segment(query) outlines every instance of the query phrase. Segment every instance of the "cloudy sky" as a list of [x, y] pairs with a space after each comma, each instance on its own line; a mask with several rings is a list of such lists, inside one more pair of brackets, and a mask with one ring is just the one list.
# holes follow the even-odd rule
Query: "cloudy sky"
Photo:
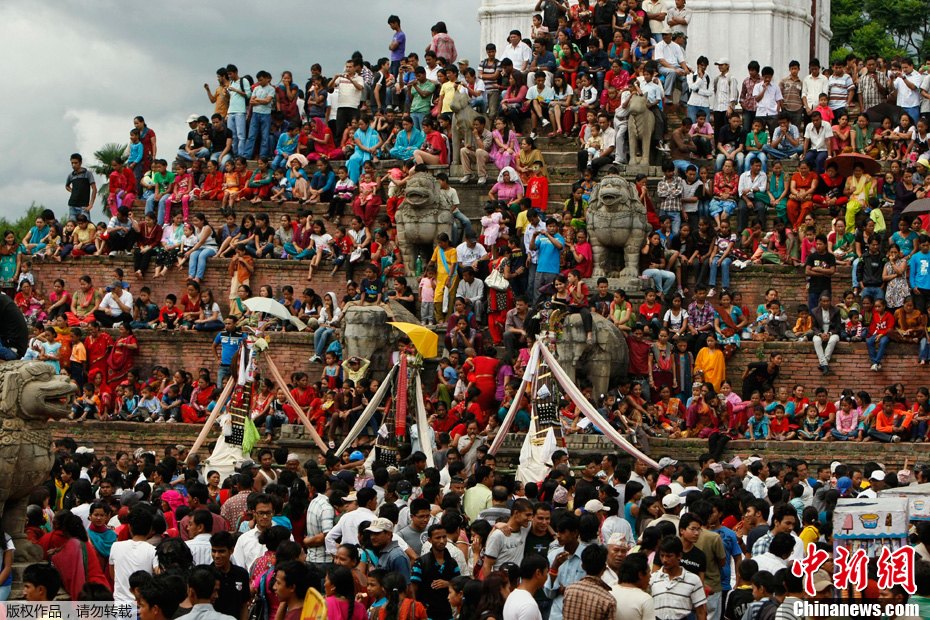
[[391, 33], [385, 22], [391, 12], [399, 15], [408, 38], [407, 51], [422, 51], [428, 43], [430, 25], [444, 19], [462, 57], [476, 59], [479, 46], [477, 10], [481, 0], [279, 0], [271, 4], [234, 0], [217, 3], [183, 3], [171, 0], [153, 6], [112, 0], [4, 0], [0, 5], [0, 65], [6, 84], [5, 113], [0, 116], [0, 144], [6, 145], [0, 163], [0, 216], [15, 218], [35, 200], [61, 214], [66, 210], [67, 194], [62, 187], [70, 170], [68, 156], [80, 151], [87, 162], [104, 142], [127, 142], [132, 116], [143, 115], [158, 137], [159, 155], [167, 158], [186, 137], [185, 117], [193, 113], [210, 115], [213, 109], [201, 85], [215, 82], [215, 69], [232, 62], [249, 75], [266, 68], [277, 80], [282, 70], [291, 70], [302, 86], [313, 62], [319, 62], [330, 76], [356, 48], [369, 60], [386, 55]]

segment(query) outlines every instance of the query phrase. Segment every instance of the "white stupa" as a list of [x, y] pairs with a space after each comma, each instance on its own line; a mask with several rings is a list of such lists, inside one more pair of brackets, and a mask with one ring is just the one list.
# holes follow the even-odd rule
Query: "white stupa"
[[[688, 29], [687, 60], [693, 65], [699, 55], [707, 56], [711, 63], [720, 58], [727, 57], [731, 64], [731, 75], [741, 79], [746, 76], [749, 61], [755, 59], [763, 66], [769, 65], [776, 69], [776, 79], [786, 75], [789, 60], [797, 60], [802, 64], [801, 75], [806, 75], [808, 62], [813, 55], [825, 66], [829, 63], [830, 23], [830, 0], [686, 0], [693, 14]], [[510, 31], [517, 28], [528, 38], [535, 3], [531, 0], [483, 0], [478, 14], [481, 25], [481, 54], [487, 43], [494, 42], [501, 50]], [[674, 0], [666, 0], [668, 7], [674, 7]], [[712, 75], [717, 73], [711, 68]]]

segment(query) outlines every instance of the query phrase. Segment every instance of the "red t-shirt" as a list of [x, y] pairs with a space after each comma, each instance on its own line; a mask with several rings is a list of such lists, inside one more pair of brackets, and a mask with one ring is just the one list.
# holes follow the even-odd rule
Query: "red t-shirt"
[[530, 199], [533, 207], [541, 211], [546, 211], [548, 203], [549, 191], [549, 182], [547, 178], [543, 176], [533, 176], [528, 180], [526, 190], [526, 197]]
[[641, 318], [645, 323], [660, 315], [662, 311], [662, 305], [657, 303], [652, 305], [649, 305], [645, 302], [640, 305], [638, 311]]

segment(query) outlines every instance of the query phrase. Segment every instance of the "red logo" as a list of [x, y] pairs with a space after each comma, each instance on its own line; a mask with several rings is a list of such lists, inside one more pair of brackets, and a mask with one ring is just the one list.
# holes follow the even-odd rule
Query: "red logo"
[[814, 597], [817, 593], [814, 584], [814, 575], [829, 558], [829, 554], [823, 550], [818, 550], [813, 543], [809, 543], [807, 547], [807, 551], [803, 560], [794, 562], [791, 568], [792, 574], [796, 577], [804, 577], [804, 585], [805, 591], [809, 596]]
[[878, 558], [877, 572], [878, 576], [877, 584], [880, 589], [887, 590], [896, 585], [900, 585], [910, 594], [915, 594], [916, 588], [914, 573], [915, 563], [915, 551], [913, 547], [904, 546], [894, 551], [889, 551], [888, 547], [883, 547]]
[[861, 548], [850, 554], [849, 550], [844, 547], [837, 547], [834, 571], [834, 586], [838, 589], [845, 589], [851, 586], [862, 592], [867, 586], [868, 582], [867, 570], [868, 560], [865, 550]]

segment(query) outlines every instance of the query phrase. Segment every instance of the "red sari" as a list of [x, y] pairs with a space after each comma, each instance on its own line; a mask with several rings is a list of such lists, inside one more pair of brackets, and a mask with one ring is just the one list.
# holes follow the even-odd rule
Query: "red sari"
[[[317, 398], [317, 394], [313, 386], [308, 386], [303, 389], [295, 387], [290, 391], [291, 395], [303, 411], [307, 413], [313, 400]], [[296, 410], [288, 403], [284, 405], [283, 409], [288, 418], [290, 424], [294, 424], [298, 418]]]
[[336, 147], [332, 132], [326, 123], [322, 118], [316, 117], [313, 120], [314, 125], [311, 131], [311, 138], [315, 138], [324, 142], [316, 142], [311, 140], [310, 144], [314, 149], [306, 155], [308, 161], [314, 162], [325, 156], [330, 160], [342, 159], [344, 155], [342, 149]]
[[496, 405], [496, 379], [495, 375], [497, 366], [499, 362], [496, 358], [480, 355], [467, 359], [464, 365], [469, 382], [475, 386], [481, 392], [475, 401], [484, 413], [484, 419], [487, 420], [488, 414]]
[[[501, 345], [502, 340], [507, 311], [513, 307], [513, 294], [510, 288], [503, 291], [498, 291], [492, 288], [488, 287], [489, 294], [488, 301], [488, 325], [489, 333], [495, 346]], [[503, 265], [506, 257], [502, 256], [490, 262], [490, 270], [499, 269], [503, 276]]]
[[191, 396], [190, 404], [184, 404], [180, 406], [181, 415], [183, 422], [192, 424], [205, 422], [207, 414], [207, 407], [213, 399], [213, 387], [209, 386], [203, 389], [195, 388]]
[[88, 371], [88, 378], [92, 377], [95, 372], [101, 372], [106, 378], [107, 359], [107, 355], [113, 343], [111, 336], [107, 333], [102, 331], [95, 337], [89, 335], [85, 338], [84, 343], [87, 355]]
[[221, 200], [223, 196], [223, 191], [224, 177], [222, 171], [218, 171], [212, 174], [207, 174], [203, 182], [199, 195], [199, 199], [204, 200]]
[[117, 385], [125, 379], [134, 364], [136, 354], [136, 350], [123, 346], [116, 346], [120, 344], [131, 345], [137, 345], [137, 341], [134, 335], [130, 335], [119, 338], [114, 345], [106, 361], [106, 382], [111, 386]]

